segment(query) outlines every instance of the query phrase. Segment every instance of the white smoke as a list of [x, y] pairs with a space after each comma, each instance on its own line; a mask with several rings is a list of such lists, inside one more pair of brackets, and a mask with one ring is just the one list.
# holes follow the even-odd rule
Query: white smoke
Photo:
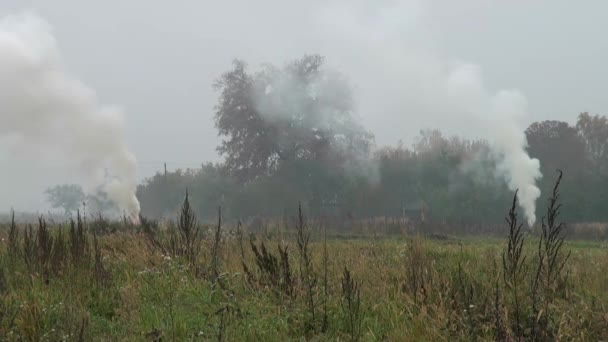
[[524, 121], [526, 117], [527, 103], [524, 95], [516, 90], [490, 91], [484, 83], [480, 66], [469, 63], [461, 63], [445, 57], [441, 51], [433, 46], [435, 18], [428, 17], [430, 4], [426, 1], [407, 1], [349, 2], [335, 1], [321, 9], [314, 25], [318, 35], [324, 35], [322, 53], [335, 63], [334, 67], [348, 75], [356, 86], [360, 113], [380, 140], [387, 122], [392, 122], [394, 126], [406, 131], [412, 123], [418, 125], [422, 122], [432, 128], [438, 128], [449, 133], [478, 137], [490, 142], [498, 164], [496, 172], [508, 185], [511, 190], [519, 189], [518, 198], [529, 226], [535, 223], [535, 201], [541, 195], [535, 181], [541, 177], [539, 160], [528, 157]]
[[[281, 73], [277, 68], [266, 68], [267, 75], [260, 80], [262, 84], [257, 87], [261, 90], [254, 94], [253, 102], [256, 109], [267, 122], [276, 124], [282, 121], [292, 121], [298, 125], [300, 129], [314, 134], [310, 134], [319, 140], [322, 136], [329, 139], [329, 149], [339, 155], [348, 155], [345, 167], [348, 171], [347, 175], [367, 178], [370, 182], [377, 183], [380, 177], [377, 163], [371, 163], [370, 152], [373, 146], [373, 139], [366, 140], [370, 135], [360, 123], [360, 119], [354, 111], [351, 85], [346, 77], [337, 71], [326, 68], [324, 63], [313, 73], [304, 78], [296, 77], [284, 68]], [[301, 138], [287, 135], [279, 137], [279, 144], [286, 146], [293, 146], [297, 142], [292, 139]]]
[[522, 120], [526, 115], [527, 102], [523, 94], [515, 90], [504, 90], [494, 94], [487, 93], [479, 68], [473, 65], [462, 65], [451, 71], [447, 78], [447, 100], [454, 110], [462, 115], [462, 120], [481, 129], [479, 135], [487, 138], [490, 142], [493, 151], [498, 162], [496, 173], [504, 179], [512, 191], [519, 189], [518, 196], [519, 204], [530, 227], [536, 222], [535, 209], [535, 204], [541, 193], [536, 184], [536, 180], [541, 177], [539, 160], [531, 158], [526, 151], [527, 143]]
[[35, 14], [28, 13], [0, 19], [0, 138], [11, 139], [17, 146], [31, 152], [54, 150], [61, 152], [72, 163], [87, 180], [86, 188], [90, 191], [101, 188], [113, 202], [134, 216], [139, 214], [140, 208], [136, 195], [136, 159], [126, 146], [123, 113], [117, 108], [101, 106], [92, 90], [67, 73], [63, 66], [58, 47], [48, 24]]

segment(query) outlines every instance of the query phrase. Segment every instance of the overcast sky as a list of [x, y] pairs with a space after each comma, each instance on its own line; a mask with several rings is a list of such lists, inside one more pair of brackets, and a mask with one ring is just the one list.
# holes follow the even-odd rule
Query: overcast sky
[[[328, 64], [347, 76], [355, 88], [360, 118], [375, 134], [377, 145], [393, 144], [400, 140], [411, 144], [420, 128], [435, 127], [449, 132], [461, 120], [425, 112], [424, 105], [408, 105], [421, 96], [419, 75], [434, 74], [433, 69], [456, 62], [473, 63], [481, 69], [486, 87], [491, 91], [514, 87], [525, 94], [529, 107], [525, 125], [537, 120], [558, 119], [573, 122], [580, 111], [607, 114], [608, 102], [604, 86], [608, 56], [608, 23], [605, 19], [608, 3], [601, 1], [491, 1], [473, 0], [451, 1], [282, 1], [278, 0], [206, 1], [185, 0], [173, 1], [115, 0], [93, 1], [61, 0], [0, 0], [0, 16], [33, 9], [52, 26], [66, 66], [70, 72], [96, 91], [102, 103], [121, 105], [125, 110], [129, 146], [139, 160], [140, 178], [152, 175], [166, 161], [170, 169], [195, 166], [206, 160], [219, 161], [215, 148], [219, 140], [212, 122], [217, 95], [212, 88], [212, 81], [229, 68], [233, 58], [245, 59], [252, 67], [264, 62], [279, 64], [307, 53], [319, 53], [326, 56]], [[59, 163], [31, 161], [24, 157], [16, 161], [0, 153], [0, 166], [7, 177], [0, 177], [0, 191], [23, 195], [0, 196], [0, 205], [18, 207], [22, 210], [37, 209], [42, 202], [40, 192], [50, 182], [64, 181], [67, 174]], [[453, 132], [476, 136], [474, 132], [455, 128]], [[41, 177], [40, 170], [48, 170], [46, 176]], [[25, 184], [15, 182], [15, 174]]]

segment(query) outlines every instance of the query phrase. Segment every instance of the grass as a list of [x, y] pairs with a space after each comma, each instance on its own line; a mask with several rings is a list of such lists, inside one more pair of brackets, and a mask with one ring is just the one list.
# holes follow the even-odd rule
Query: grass
[[[494, 335], [494, 285], [505, 245], [493, 240], [433, 241], [415, 237], [411, 238], [364, 240], [328, 240], [327, 281], [327, 326], [325, 330], [311, 328], [309, 280], [295, 285], [294, 295], [283, 295], [271, 287], [249, 282], [243, 271], [237, 239], [226, 238], [220, 251], [222, 288], [212, 278], [195, 271], [188, 261], [150, 249], [144, 236], [135, 232], [97, 236], [104, 269], [110, 272], [111, 283], [105, 285], [94, 278], [95, 263], [93, 256], [88, 267], [67, 266], [59, 273], [51, 275], [47, 283], [43, 272], [29, 270], [22, 258], [10, 261], [7, 245], [2, 246], [2, 264], [0, 336], [2, 340], [65, 340], [151, 340], [162, 335], [162, 341], [203, 340], [341, 340], [492, 340]], [[608, 339], [608, 249], [602, 247], [566, 241], [563, 249], [573, 251], [563, 271], [568, 275], [563, 290], [552, 305], [554, 334], [562, 339], [595, 340]], [[314, 240], [309, 247], [312, 269], [315, 274], [320, 274], [323, 263], [323, 242]], [[507, 326], [510, 321], [510, 310], [514, 307], [504, 286], [500, 283], [501, 316]], [[209, 264], [214, 239], [208, 239], [197, 262], [202, 265]], [[253, 251], [246, 247], [244, 262], [256, 276], [263, 276], [256, 268]], [[279, 241], [264, 240], [273, 255], [279, 255]], [[288, 251], [297, 251], [297, 241], [281, 241]], [[532, 240], [524, 245], [524, 250], [532, 259], [535, 244]], [[529, 285], [524, 280], [520, 297], [524, 298]], [[298, 253], [291, 253], [289, 261], [297, 265]], [[506, 332], [515, 341], [517, 332], [510, 328]], [[324, 291], [316, 290], [312, 295], [319, 296]], [[53, 237], [58, 235], [56, 226], [52, 231]]]
[[263, 234], [248, 234], [240, 224], [230, 227], [222, 223], [219, 210], [217, 224], [206, 226], [197, 222], [186, 198], [177, 224], [165, 224], [143, 219], [140, 226], [97, 219], [88, 222], [79, 215], [66, 225], [49, 224], [41, 218], [36, 225], [20, 225], [13, 221], [0, 231], [0, 341], [283, 341], [287, 340], [314, 341], [542, 341], [565, 340], [595, 341], [608, 339], [608, 250], [607, 245], [591, 241], [563, 240], [568, 228], [559, 223], [559, 193], [556, 187], [540, 232], [533, 232], [520, 228], [514, 199], [502, 239], [478, 237], [429, 239], [419, 235], [409, 236], [354, 238], [328, 236], [326, 227], [317, 230], [300, 209], [290, 228]]

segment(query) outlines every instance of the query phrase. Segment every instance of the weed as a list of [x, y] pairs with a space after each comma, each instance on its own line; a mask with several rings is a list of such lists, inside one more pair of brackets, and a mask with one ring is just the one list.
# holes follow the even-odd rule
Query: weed
[[493, 313], [494, 327], [494, 341], [507, 341], [508, 333], [507, 327], [505, 326], [504, 311], [504, 306], [501, 299], [500, 283], [499, 281], [500, 275], [496, 264], [496, 260], [493, 260], [494, 269], [496, 274], [494, 282], [494, 309]]
[[[279, 254], [279, 258], [278, 258], [268, 251], [264, 243], [262, 241], [258, 250], [252, 238], [250, 241], [251, 248], [255, 258], [256, 264], [260, 272], [261, 276], [257, 281], [260, 286], [269, 286], [274, 289], [279, 295], [284, 294], [292, 298], [294, 294], [294, 282], [289, 261], [289, 257], [286, 246], [282, 249], [280, 245], [278, 246]], [[253, 278], [248, 269], [249, 268], [245, 268], [246, 272]]]
[[478, 330], [473, 311], [474, 311], [475, 307], [473, 300], [474, 298], [474, 288], [472, 282], [467, 281], [465, 273], [460, 262], [459, 261], [457, 275], [458, 291], [460, 294], [460, 303], [462, 303], [461, 309], [465, 316], [466, 321], [467, 331], [471, 340], [475, 340], [475, 336], [478, 336]]
[[158, 251], [164, 254], [167, 252], [163, 243], [160, 237], [160, 232], [159, 225], [158, 221], [152, 220], [140, 215], [139, 219], [140, 223], [139, 228], [141, 232], [144, 236], [146, 242], [150, 248], [150, 249]]
[[300, 271], [301, 281], [306, 293], [306, 300], [310, 317], [307, 326], [308, 331], [313, 330], [316, 320], [315, 292], [317, 281], [312, 268], [309, 243], [310, 243], [311, 231], [306, 223], [303, 213], [301, 203], [298, 205], [298, 215], [296, 223], [296, 234], [298, 249], [300, 257]]
[[9, 230], [8, 241], [8, 253], [10, 258], [14, 261], [18, 256], [20, 252], [19, 243], [18, 245], [19, 234], [17, 226], [15, 220], [15, 215], [14, 211], [11, 211]]
[[236, 233], [237, 240], [238, 242], [241, 259], [242, 260], [246, 259], [245, 258], [245, 255], [243, 243], [243, 235], [242, 222], [239, 220], [237, 224]]
[[348, 332], [349, 332], [352, 341], [359, 341], [361, 337], [363, 316], [361, 308], [360, 285], [352, 276], [350, 271], [345, 266], [341, 281], [342, 296], [341, 305], [343, 313], [345, 317]]
[[323, 227], [323, 257], [322, 261], [323, 273], [323, 299], [322, 297], [323, 316], [321, 326], [321, 331], [325, 332], [329, 329], [328, 306], [329, 295], [328, 286], [328, 267], [329, 257], [327, 245], [327, 230], [325, 224]]
[[[561, 170], [557, 170], [559, 174], [554, 186], [547, 208], [547, 216], [542, 218], [541, 231], [537, 250], [538, 260], [537, 270], [534, 279], [531, 290], [532, 306], [532, 320], [531, 324], [532, 336], [535, 339], [550, 339], [555, 337], [550, 330], [549, 323], [551, 319], [551, 304], [555, 297], [559, 284], [558, 280], [562, 274], [563, 269], [567, 261], [571, 255], [571, 251], [564, 255], [561, 251], [565, 238], [563, 234], [564, 224], [556, 222], [560, 212], [561, 204], [558, 204], [560, 194], [559, 187], [563, 174]], [[538, 308], [539, 304], [542, 304], [542, 309]]]
[[420, 296], [426, 296], [427, 290], [433, 280], [429, 271], [430, 269], [429, 261], [426, 255], [424, 244], [422, 238], [416, 235], [410, 242], [407, 247], [406, 253], [407, 257], [407, 282], [404, 288], [418, 302]]
[[195, 266], [198, 259], [202, 253], [204, 238], [200, 227], [197, 223], [196, 216], [190, 203], [188, 191], [182, 204], [178, 220], [177, 225], [169, 223], [167, 231], [167, 238], [161, 236], [158, 221], [150, 220], [140, 216], [140, 228], [145, 238], [147, 244], [151, 249], [159, 252], [164, 255], [174, 258], [183, 258], [191, 266]]
[[177, 227], [177, 234], [173, 230], [170, 239], [170, 253], [175, 256], [185, 257], [186, 261], [191, 265], [194, 265], [202, 250], [202, 245], [203, 239], [200, 228], [197, 224], [196, 217], [190, 203], [188, 193], [187, 191], [183, 202]]
[[278, 249], [280, 261], [280, 273], [281, 275], [279, 284], [281, 292], [284, 293], [290, 297], [294, 297], [294, 288], [295, 286], [289, 260], [289, 255], [287, 250], [289, 246], [285, 245], [282, 249], [279, 244]]
[[112, 283], [112, 273], [106, 270], [103, 263], [103, 258], [101, 252], [97, 235], [94, 230], [93, 236], [94, 256], [93, 278], [97, 283], [97, 284], [103, 287], [109, 287]]
[[68, 250], [63, 231], [60, 227], [56, 236], [53, 240], [51, 258], [51, 271], [53, 275], [60, 275], [65, 268], [68, 261]]
[[53, 241], [49, 233], [47, 225], [44, 219], [40, 216], [36, 237], [37, 242], [38, 260], [38, 264], [42, 273], [45, 282], [47, 285], [49, 281], [50, 271], [50, 264], [52, 253]]
[[37, 259], [37, 254], [34, 234], [32, 226], [28, 224], [24, 231], [23, 237], [23, 241], [22, 256], [25, 263], [29, 271], [32, 272], [35, 266], [35, 263]]
[[230, 305], [226, 305], [217, 310], [217, 311], [214, 313], [220, 317], [220, 320], [217, 329], [216, 337], [218, 342], [221, 342], [225, 341], [226, 337], [226, 330], [228, 322], [228, 316], [232, 313], [233, 309]]
[[72, 218], [70, 220], [69, 242], [71, 257], [71, 261], [73, 265], [77, 266], [81, 266], [86, 263], [89, 259], [89, 243], [83, 218], [78, 210], [76, 221]]
[[211, 253], [211, 271], [216, 282], [219, 277], [220, 259], [220, 250], [222, 238], [221, 234], [222, 220], [222, 214], [221, 207], [218, 207], [218, 221], [213, 239], [213, 243]]
[[520, 286], [527, 273], [526, 257], [523, 252], [524, 237], [522, 230], [523, 223], [518, 225], [516, 209], [517, 201], [517, 195], [518, 191], [516, 191], [513, 198], [512, 205], [510, 209], [506, 220], [509, 226], [509, 233], [506, 251], [503, 252], [502, 261], [503, 259], [503, 277], [505, 285], [510, 289], [515, 305], [514, 309], [515, 323], [515, 329], [518, 338], [523, 337], [523, 330], [522, 323], [520, 318], [522, 310], [521, 305], [520, 290]]

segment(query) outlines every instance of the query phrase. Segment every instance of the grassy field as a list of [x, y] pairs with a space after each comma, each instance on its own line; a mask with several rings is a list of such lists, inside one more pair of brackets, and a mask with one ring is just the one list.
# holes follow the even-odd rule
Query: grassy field
[[270, 234], [250, 235], [239, 227], [204, 227], [196, 223], [186, 204], [177, 223], [163, 226], [144, 220], [140, 226], [99, 220], [84, 222], [77, 219], [69, 225], [50, 227], [43, 221], [29, 228], [9, 224], [2, 230], [0, 288], [0, 341], [181, 341], [188, 340], [241, 341], [329, 340], [344, 341], [565, 340], [608, 340], [608, 246], [599, 242], [552, 240], [549, 234], [539, 246], [539, 233], [529, 234], [505, 226], [505, 239], [464, 238], [430, 239], [419, 236], [378, 237], [363, 239], [326, 238], [322, 232], [311, 228], [303, 217], [296, 218], [292, 227]]

